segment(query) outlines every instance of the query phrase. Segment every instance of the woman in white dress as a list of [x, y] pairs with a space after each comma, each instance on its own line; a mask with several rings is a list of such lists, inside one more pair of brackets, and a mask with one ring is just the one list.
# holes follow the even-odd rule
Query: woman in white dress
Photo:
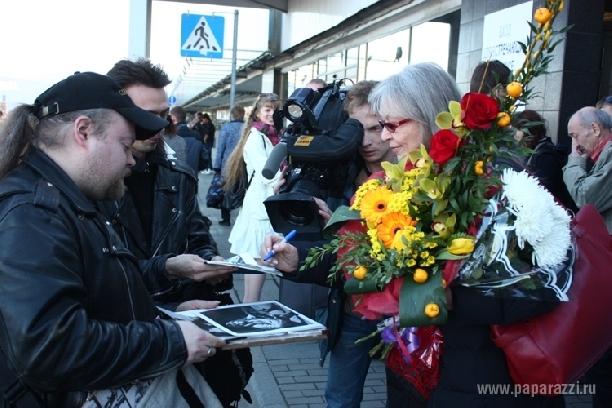
[[[249, 116], [240, 140], [228, 160], [225, 184], [231, 186], [243, 176], [242, 165], [246, 163], [249, 186], [246, 192], [242, 206], [229, 237], [231, 245], [230, 252], [237, 254], [249, 253], [254, 259], [259, 260], [259, 247], [265, 236], [273, 232], [263, 201], [274, 193], [274, 187], [282, 176], [279, 171], [271, 181], [263, 177], [261, 172], [272, 149], [280, 140], [280, 133], [274, 128], [273, 113], [280, 103], [276, 94], [260, 94]], [[243, 303], [259, 301], [266, 274], [246, 274], [245, 279], [245, 293]]]

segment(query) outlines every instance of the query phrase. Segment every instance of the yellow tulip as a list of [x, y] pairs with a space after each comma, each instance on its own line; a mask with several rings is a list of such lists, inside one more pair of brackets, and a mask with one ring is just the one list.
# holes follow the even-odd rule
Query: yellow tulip
[[468, 254], [474, 251], [474, 238], [462, 237], [464, 238], [456, 238], [452, 240], [451, 245], [448, 249], [449, 252], [455, 255], [463, 255]]

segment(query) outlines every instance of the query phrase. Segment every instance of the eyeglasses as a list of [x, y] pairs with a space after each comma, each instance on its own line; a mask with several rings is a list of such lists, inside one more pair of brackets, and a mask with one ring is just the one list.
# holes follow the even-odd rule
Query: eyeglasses
[[381, 126], [391, 133], [394, 133], [397, 128], [403, 125], [412, 121], [412, 119], [404, 119], [399, 121], [399, 122], [395, 124], [390, 122], [386, 122], [382, 120], [378, 121]]

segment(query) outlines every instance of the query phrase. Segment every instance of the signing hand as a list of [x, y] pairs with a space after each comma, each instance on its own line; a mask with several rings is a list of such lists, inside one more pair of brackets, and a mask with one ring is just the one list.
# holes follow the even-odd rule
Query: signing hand
[[[218, 283], [226, 279], [228, 274], [238, 268], [232, 267], [205, 264], [203, 259], [197, 255], [189, 254], [182, 254], [175, 257], [168, 258], [165, 264], [165, 268], [168, 275], [175, 278], [183, 277], [197, 281], [207, 280], [211, 284], [214, 282]], [[211, 260], [224, 260], [224, 258], [216, 256]]]
[[267, 262], [262, 263], [272, 265], [282, 272], [290, 273], [296, 270], [299, 262], [299, 258], [297, 249], [289, 243], [281, 242], [283, 237], [276, 235], [267, 235], [260, 247], [260, 256], [262, 261], [271, 249], [274, 249], [275, 253], [273, 257]]

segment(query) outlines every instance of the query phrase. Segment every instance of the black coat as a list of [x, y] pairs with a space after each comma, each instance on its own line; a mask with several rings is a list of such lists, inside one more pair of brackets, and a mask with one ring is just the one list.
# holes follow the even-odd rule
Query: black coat
[[168, 258], [184, 253], [197, 255], [206, 260], [218, 255], [215, 243], [209, 231], [207, 222], [200, 211], [197, 198], [197, 180], [189, 167], [177, 160], [167, 160], [159, 148], [147, 155], [146, 161], [138, 160], [132, 171], [150, 171], [145, 164], [155, 168], [156, 177], [153, 185], [151, 237], [145, 235], [133, 198], [132, 192], [128, 191], [119, 201], [102, 203], [104, 210], [118, 234], [123, 238], [131, 252], [139, 259], [144, 281], [155, 300], [163, 302], [177, 302], [194, 299], [186, 291], [204, 293], [227, 290], [232, 287], [231, 277], [225, 282], [213, 287], [204, 282], [196, 283], [187, 279], [169, 279], [165, 272], [165, 263]]
[[148, 378], [182, 366], [187, 358], [187, 351], [179, 326], [171, 320], [157, 319], [158, 313], [141, 278], [137, 260], [125, 247], [111, 226], [62, 169], [40, 150], [32, 148], [21, 164], [0, 182], [0, 306], [0, 344], [15, 372], [27, 384], [40, 391], [57, 395], [69, 391], [113, 388], [140, 379]]
[[514, 391], [514, 384], [510, 376], [504, 353], [491, 340], [490, 324], [508, 324], [546, 313], [553, 309], [558, 303], [519, 299], [503, 299], [484, 296], [469, 288], [457, 286], [452, 289], [453, 298], [452, 307], [448, 314], [448, 323], [439, 327], [443, 334], [444, 350], [441, 361], [441, 374], [439, 384], [429, 401], [428, 407], [437, 408], [455, 407], [460, 408], [482, 408], [486, 407], [499, 408], [560, 407], [564, 406], [562, 397], [551, 399], [542, 397], [516, 396], [509, 394], [479, 394], [477, 386], [481, 384], [496, 384], [507, 385]]

